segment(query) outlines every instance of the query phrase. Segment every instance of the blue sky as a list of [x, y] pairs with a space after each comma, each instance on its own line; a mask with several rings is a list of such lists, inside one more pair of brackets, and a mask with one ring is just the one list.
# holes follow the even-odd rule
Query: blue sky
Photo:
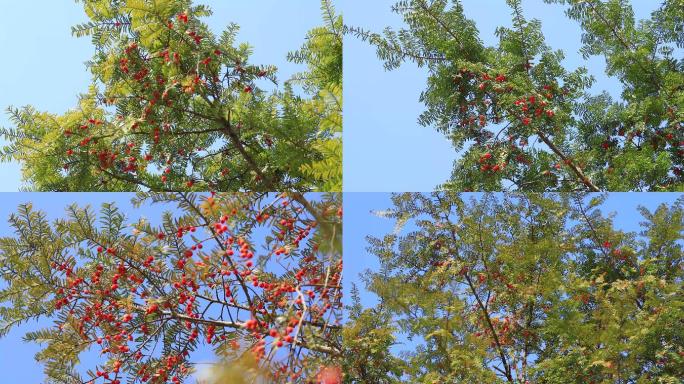
[[[86, 91], [90, 78], [83, 63], [89, 59], [94, 51], [89, 37], [77, 38], [71, 36], [71, 26], [87, 21], [81, 5], [72, 0], [36, 0], [26, 1], [0, 0], [5, 17], [0, 25], [0, 48], [5, 53], [12, 52], [0, 61], [0, 127], [10, 127], [4, 110], [10, 105], [18, 107], [30, 104], [42, 111], [62, 113], [75, 106], [78, 94]], [[321, 23], [319, 2], [312, 0], [260, 0], [257, 8], [253, 1], [229, 0], [203, 0], [195, 2], [210, 5], [215, 12], [206, 22], [218, 33], [231, 22], [236, 22], [242, 27], [237, 42], [248, 42], [255, 49], [251, 61], [256, 64], [274, 64], [280, 68], [279, 80], [284, 80], [292, 74], [301, 71], [303, 67], [286, 62], [286, 54], [299, 48], [304, 41], [307, 31]], [[0, 191], [17, 191], [22, 183], [18, 164], [0, 163]]]
[[[431, 128], [418, 125], [416, 120], [424, 108], [418, 101], [420, 93], [425, 87], [426, 72], [409, 63], [394, 71], [386, 72], [371, 46], [353, 37], [347, 36], [344, 42], [344, 72], [345, 112], [344, 135], [344, 190], [352, 192], [407, 191], [431, 191], [450, 178], [453, 161], [458, 157], [448, 140]], [[561, 6], [544, 4], [542, 0], [523, 0], [526, 17], [541, 19], [547, 43], [554, 49], [562, 49], [567, 53], [565, 63], [570, 69], [585, 65], [597, 79], [596, 91], [607, 90], [617, 96], [620, 92], [619, 83], [614, 79], [608, 79], [603, 75], [605, 66], [602, 58], [592, 58], [585, 63], [577, 52], [581, 46], [581, 31], [576, 23], [567, 19]], [[398, 27], [402, 25], [401, 17], [390, 11], [396, 0], [381, 0], [365, 1], [361, 7], [358, 1], [340, 0], [346, 24], [378, 32], [386, 26]], [[477, 23], [482, 41], [490, 45], [497, 41], [494, 34], [495, 28], [502, 25], [510, 26], [510, 11], [503, 0], [462, 0], [467, 15]], [[661, 1], [633, 0], [636, 18], [646, 17], [659, 5]]]

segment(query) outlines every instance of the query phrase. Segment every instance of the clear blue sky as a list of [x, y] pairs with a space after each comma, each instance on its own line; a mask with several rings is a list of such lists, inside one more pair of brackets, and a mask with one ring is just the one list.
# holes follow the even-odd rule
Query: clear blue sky
[[[31, 104], [39, 110], [55, 113], [62, 113], [75, 106], [78, 94], [86, 91], [90, 78], [83, 63], [89, 59], [94, 51], [89, 37], [79, 39], [71, 36], [70, 26], [87, 21], [81, 5], [72, 0], [0, 0], [0, 6], [5, 17], [0, 25], [0, 48], [4, 54], [0, 64], [0, 126], [6, 127], [10, 126], [4, 111], [9, 105], [20, 106]], [[242, 28], [237, 41], [250, 43], [254, 49], [253, 64], [274, 64], [280, 68], [279, 79], [283, 80], [304, 68], [286, 62], [286, 53], [298, 49], [303, 42], [308, 30], [321, 24], [320, 5], [317, 0], [262, 0], [258, 2], [238, 0], [195, 0], [196, 4], [208, 4], [215, 12], [207, 21], [217, 34], [231, 22], [237, 22]], [[0, 163], [0, 191], [17, 191], [20, 186], [20, 170], [17, 164]]]
[[[418, 125], [416, 121], [423, 108], [418, 99], [421, 91], [425, 88], [426, 72], [409, 63], [394, 71], [386, 72], [375, 54], [375, 48], [348, 35], [345, 39], [344, 77], [345, 107], [344, 138], [344, 190], [352, 192], [409, 191], [431, 191], [449, 179], [457, 155], [448, 140], [431, 128]], [[581, 33], [577, 24], [566, 18], [562, 6], [544, 4], [542, 0], [522, 0], [527, 18], [541, 19], [547, 43], [554, 49], [564, 49], [567, 57], [565, 63], [570, 69], [585, 65], [597, 79], [595, 90], [607, 90], [619, 96], [619, 83], [614, 79], [606, 79], [604, 75], [604, 60], [595, 57], [585, 63], [577, 52], [581, 46]], [[398, 27], [402, 25], [401, 17], [390, 11], [396, 0], [374, 0], [361, 3], [353, 0], [339, 0], [346, 24], [380, 32], [386, 26]], [[482, 41], [490, 45], [497, 41], [494, 34], [495, 28], [501, 25], [510, 26], [510, 10], [503, 0], [462, 0], [467, 15], [477, 23]], [[648, 16], [661, 2], [653, 0], [632, 0], [637, 18]]]

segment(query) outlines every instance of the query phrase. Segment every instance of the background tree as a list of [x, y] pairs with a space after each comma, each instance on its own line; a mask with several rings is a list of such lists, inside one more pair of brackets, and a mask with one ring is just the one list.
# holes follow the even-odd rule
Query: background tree
[[[341, 70], [341, 43], [321, 49], [323, 31], [338, 32], [341, 22], [328, 0], [321, 1], [326, 26], [315, 29], [300, 52], [290, 58], [308, 65], [308, 71], [295, 79], [310, 78], [306, 88], [307, 96], [294, 91], [288, 80], [282, 90], [269, 91], [267, 81], [277, 85], [276, 66], [249, 65], [250, 46], [234, 42], [239, 26], [231, 24], [218, 38], [200, 19], [212, 13], [205, 5], [192, 5], [191, 0], [128, 0], [122, 1], [82, 0], [89, 21], [73, 28], [74, 36], [92, 36], [96, 52], [87, 66], [93, 75], [92, 85], [80, 99], [77, 108], [62, 115], [42, 113], [30, 107], [8, 109], [15, 128], [0, 131], [8, 142], [2, 151], [2, 160], [21, 162], [26, 188], [38, 190], [77, 191], [85, 190], [130, 191], [145, 189], [157, 191], [207, 189], [227, 191], [248, 190], [270, 191], [338, 188], [341, 183], [340, 142], [341, 118], [328, 105], [335, 92], [340, 93], [341, 84], [335, 80]], [[326, 164], [329, 170], [322, 173], [320, 164]]]
[[[164, 214], [159, 227], [143, 219], [131, 221], [113, 205], [104, 204], [98, 216], [90, 207], [69, 206], [65, 218], [50, 222], [29, 204], [20, 206], [9, 222], [17, 234], [0, 239], [0, 304], [0, 337], [19, 324], [36, 319], [50, 319], [55, 325], [26, 334], [25, 339], [45, 345], [35, 358], [44, 365], [47, 383], [180, 383], [195, 371], [192, 353], [203, 348], [213, 348], [218, 363], [223, 361], [229, 371], [219, 370], [221, 376], [238, 369], [245, 382], [317, 382], [319, 377], [340, 364], [341, 348], [341, 203], [339, 195], [325, 195], [311, 201], [299, 194], [260, 194], [256, 193], [201, 195], [189, 193], [139, 194], [134, 204], [168, 204], [177, 208]], [[94, 367], [81, 367], [78, 360], [88, 355], [102, 361]]]
[[421, 125], [433, 126], [451, 140], [456, 150], [464, 152], [455, 164], [451, 179], [442, 187], [459, 191], [470, 190], [575, 191], [682, 190], [684, 185], [684, 138], [681, 127], [684, 121], [684, 61], [679, 53], [684, 46], [684, 5], [681, 0], [664, 0], [649, 19], [636, 21], [629, 0], [544, 0], [567, 5], [567, 16], [578, 21], [583, 31], [583, 56], [603, 55], [607, 64], [607, 75], [618, 79], [623, 88], [620, 100], [614, 100], [606, 93], [591, 96], [587, 91], [594, 81], [583, 66], [571, 72], [563, 67], [564, 51], [554, 51], [545, 44], [540, 21], [525, 19], [521, 0], [505, 0], [512, 12], [512, 28], [497, 27], [498, 44], [489, 47], [481, 41], [474, 21], [467, 18], [460, 0], [401, 0], [392, 9], [403, 17], [406, 27], [397, 31], [388, 28], [380, 35], [353, 26], [348, 31], [376, 46], [378, 55], [389, 71], [409, 60], [428, 70], [427, 86], [420, 98], [427, 108], [418, 120]]
[[[345, 339], [349, 355], [346, 382], [475, 383], [597, 383], [679, 383], [684, 375], [684, 264], [682, 249], [684, 233], [684, 199], [670, 206], [662, 205], [652, 212], [642, 209], [641, 233], [616, 230], [612, 218], [599, 211], [605, 196], [533, 195], [489, 196], [468, 200], [451, 192], [430, 194], [401, 194], [393, 196], [394, 208], [386, 215], [398, 222], [399, 230], [382, 238], [369, 238], [370, 251], [379, 258], [380, 268], [365, 275], [368, 290], [379, 297], [378, 307], [366, 309], [345, 327], [351, 329], [371, 328], [379, 337], [361, 345], [357, 339]], [[374, 372], [376, 378], [364, 381], [360, 362], [380, 354], [395, 356], [406, 362], [388, 373]], [[409, 344], [398, 354], [400, 340]]]
[[344, 349], [343, 366], [346, 377], [345, 382], [386, 384], [393, 383], [399, 383], [403, 373], [407, 366], [403, 360], [391, 354], [390, 349], [396, 342], [395, 334], [399, 329], [392, 325], [392, 316], [383, 307], [366, 309], [360, 304], [360, 298], [358, 288], [354, 286], [352, 290], [352, 305], [346, 307], [348, 319], [343, 330]]

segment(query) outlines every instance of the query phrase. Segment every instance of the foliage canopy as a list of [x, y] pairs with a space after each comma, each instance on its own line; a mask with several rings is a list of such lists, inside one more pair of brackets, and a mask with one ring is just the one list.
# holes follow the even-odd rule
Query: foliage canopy
[[387, 28], [382, 35], [351, 26], [346, 31], [372, 43], [389, 71], [409, 60], [428, 70], [427, 85], [420, 98], [427, 108], [418, 120], [421, 125], [432, 126], [447, 137], [459, 153], [451, 179], [440, 188], [458, 191], [499, 191], [507, 189], [525, 191], [659, 191], [684, 189], [684, 60], [684, 1], [664, 0], [649, 19], [636, 20], [629, 0], [548, 0], [544, 2], [565, 5], [567, 17], [578, 22], [582, 30], [583, 57], [602, 56], [607, 64], [606, 74], [619, 80], [622, 87], [621, 97], [615, 99], [605, 92], [595, 95], [587, 93], [594, 80], [583, 67], [568, 71], [562, 62], [566, 54], [545, 44], [540, 21], [525, 19], [521, 0], [505, 0], [511, 11], [512, 26], [496, 28], [498, 43], [488, 46], [481, 40], [475, 22], [468, 18], [459, 0], [400, 0], [392, 9], [402, 16], [407, 27], [397, 30]]
[[[307, 67], [303, 73], [277, 87], [277, 67], [249, 64], [251, 48], [235, 41], [239, 27], [232, 23], [217, 37], [201, 19], [212, 14], [208, 7], [185, 0], [81, 0], [89, 21], [72, 28], [75, 36], [90, 36], [96, 51], [87, 65], [93, 77], [91, 87], [81, 96], [76, 108], [61, 115], [39, 112], [33, 107], [9, 108], [9, 116], [16, 127], [0, 131], [8, 143], [2, 150], [0, 160], [21, 162], [25, 188], [42, 191], [101, 191], [256, 190], [260, 191], [315, 190], [335, 191], [341, 189], [341, 107], [342, 21], [329, 0], [321, 0], [324, 25], [311, 31], [304, 46], [288, 58]], [[304, 91], [297, 91], [297, 84], [303, 85]]]
[[357, 299], [351, 310], [351, 321], [345, 328], [346, 382], [399, 383], [486, 383], [555, 384], [680, 383], [684, 373], [684, 198], [670, 206], [662, 205], [652, 212], [640, 207], [643, 220], [639, 233], [616, 229], [613, 217], [600, 211], [606, 196], [534, 195], [486, 195], [472, 199], [448, 192], [430, 194], [400, 194], [393, 196], [394, 208], [386, 215], [397, 221], [398, 230], [382, 238], [369, 238], [369, 249], [380, 261], [379, 269], [365, 274], [366, 288], [380, 299], [375, 308], [363, 308]]

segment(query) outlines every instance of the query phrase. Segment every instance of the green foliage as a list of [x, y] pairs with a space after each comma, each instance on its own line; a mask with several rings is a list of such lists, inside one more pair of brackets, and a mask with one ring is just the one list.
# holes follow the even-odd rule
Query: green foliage
[[[349, 319], [343, 330], [344, 352], [343, 362], [345, 375], [344, 382], [349, 383], [355, 382], [384, 384], [399, 383], [402, 373], [406, 366], [402, 360], [392, 356], [389, 350], [395, 343], [396, 338], [393, 333], [398, 330], [390, 325], [391, 316], [378, 309], [364, 309], [360, 303], [357, 287], [352, 288], [352, 305], [347, 307]], [[386, 324], [380, 328], [378, 324]]]
[[[393, 196], [394, 208], [385, 215], [402, 223], [404, 230], [381, 238], [369, 238], [369, 249], [380, 261], [380, 268], [365, 275], [368, 290], [380, 299], [376, 308], [355, 307], [344, 338], [349, 349], [347, 382], [474, 383], [584, 383], [676, 383], [684, 374], [684, 198], [669, 206], [662, 205], [652, 212], [640, 207], [643, 220], [640, 233], [616, 230], [613, 217], [600, 211], [606, 196], [554, 195], [486, 195], [470, 199], [448, 191], [430, 194], [398, 194]], [[377, 378], [365, 382], [358, 367], [375, 356], [383, 356], [384, 361], [400, 361], [385, 373], [376, 371]], [[411, 344], [402, 348], [394, 346], [400, 340]]]
[[[232, 24], [216, 36], [201, 19], [212, 13], [205, 5], [194, 5], [188, 0], [123, 0], [119, 1], [81, 0], [89, 20], [72, 28], [76, 37], [90, 36], [96, 51], [87, 65], [93, 82], [74, 109], [60, 115], [39, 112], [31, 106], [8, 110], [14, 127], [0, 131], [8, 143], [0, 153], [0, 160], [21, 162], [25, 188], [42, 191], [96, 191], [247, 190], [337, 190], [341, 188], [341, 101], [341, 44], [329, 44], [328, 33], [341, 30], [341, 18], [335, 17], [330, 2], [322, 1], [326, 26], [312, 30], [304, 47], [289, 59], [309, 66], [305, 72], [286, 82], [282, 89], [266, 90], [267, 82], [277, 86], [276, 66], [249, 65], [251, 46], [236, 43], [237, 25]], [[307, 95], [299, 95], [290, 87], [293, 82], [303, 83]]]
[[320, 129], [327, 135], [322, 135], [312, 146], [323, 155], [322, 159], [303, 165], [301, 169], [308, 176], [323, 182], [321, 190], [342, 191], [342, 143], [341, 139], [342, 131], [343, 86], [342, 82], [343, 56], [343, 27], [342, 16], [336, 14], [335, 10], [330, 0], [322, 0], [321, 11], [325, 22], [325, 26], [313, 29], [307, 36], [307, 41], [300, 50], [289, 54], [288, 59], [296, 63], [306, 63], [308, 68], [307, 72], [295, 75], [291, 82], [302, 86], [307, 93], [313, 96], [304, 108], [320, 118]]
[[455, 164], [451, 179], [440, 188], [457, 191], [499, 190], [542, 191], [575, 191], [579, 190], [644, 191], [682, 190], [684, 183], [684, 130], [684, 61], [681, 57], [684, 11], [681, 0], [665, 0], [649, 19], [636, 21], [629, 0], [544, 0], [566, 5], [568, 17], [579, 22], [582, 29], [583, 57], [602, 56], [607, 62], [607, 76], [617, 78], [622, 86], [622, 97], [617, 101], [606, 95], [590, 95], [588, 91], [594, 80], [582, 66], [571, 72], [563, 67], [564, 52], [553, 50], [545, 43], [540, 21], [525, 19], [521, 0], [506, 0], [511, 11], [512, 27], [497, 27], [498, 43], [488, 47], [481, 41], [474, 21], [467, 18], [460, 0], [401, 0], [392, 9], [403, 17], [406, 27], [397, 31], [389, 28], [380, 34], [349, 26], [346, 31], [376, 46], [378, 56], [390, 70], [409, 60], [429, 71], [426, 87], [419, 98], [427, 108], [418, 120], [421, 125], [432, 126], [452, 141], [456, 151], [464, 151]]

